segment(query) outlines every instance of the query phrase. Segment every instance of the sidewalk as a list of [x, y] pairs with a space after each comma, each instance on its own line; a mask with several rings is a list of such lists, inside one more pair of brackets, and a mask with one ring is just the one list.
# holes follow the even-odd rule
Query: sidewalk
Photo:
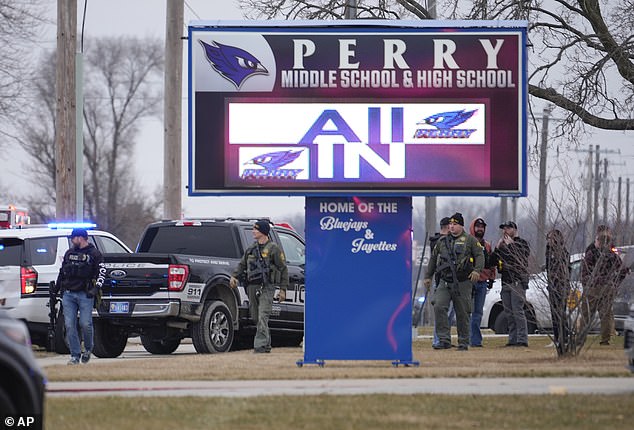
[[634, 378], [570, 378], [430, 378], [380, 379], [271, 380], [213, 381], [114, 381], [92, 382], [48, 382], [47, 397], [81, 396], [178, 396], [232, 397], [312, 395], [419, 394], [478, 395], [603, 394], [617, 395], [634, 393]]

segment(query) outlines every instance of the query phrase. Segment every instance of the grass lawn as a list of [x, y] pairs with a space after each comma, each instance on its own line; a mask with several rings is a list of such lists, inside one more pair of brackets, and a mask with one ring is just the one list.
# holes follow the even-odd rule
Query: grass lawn
[[517, 396], [368, 395], [358, 396], [306, 396], [284, 397], [230, 398], [177, 397], [173, 398], [122, 397], [102, 398], [56, 398], [47, 400], [45, 420], [47, 429], [93, 429], [97, 430], [176, 429], [223, 429], [328, 430], [355, 429], [372, 430], [399, 429], [571, 429], [575, 430], [620, 429], [631, 429], [634, 418], [634, 394], [626, 396], [585, 396], [577, 395]]
[[[634, 393], [626, 396], [591, 395], [461, 396], [429, 395], [283, 396], [240, 398], [182, 397], [80, 397], [50, 398], [46, 400], [45, 423], [46, 429], [200, 429], [320, 429], [481, 429], [630, 429], [634, 420]], [[633, 377], [626, 369], [622, 338], [616, 338], [613, 345], [600, 347], [595, 339], [590, 339], [588, 348], [579, 358], [558, 359], [553, 349], [545, 346], [551, 341], [545, 337], [531, 337], [529, 348], [505, 348], [506, 337], [485, 338], [485, 347], [462, 352], [454, 350], [433, 351], [430, 339], [416, 340], [413, 345], [414, 358], [420, 361], [420, 367], [392, 367], [389, 361], [326, 361], [325, 367], [311, 366], [297, 367], [295, 362], [303, 357], [302, 348], [277, 348], [270, 354], [253, 355], [249, 350], [216, 355], [181, 354], [112, 360], [93, 359], [87, 366], [56, 365], [44, 368], [50, 381], [87, 380], [214, 380], [275, 379], [478, 377], [567, 376], [610, 376]]]
[[327, 361], [324, 368], [308, 365], [298, 369], [296, 361], [303, 358], [302, 348], [274, 348], [272, 353], [254, 356], [250, 350], [211, 355], [189, 354], [176, 354], [168, 356], [146, 356], [142, 358], [122, 358], [115, 360], [92, 359], [89, 365], [76, 367], [63, 365], [48, 366], [44, 369], [50, 381], [95, 380], [208, 380], [374, 378], [485, 377], [579, 376], [633, 376], [625, 367], [626, 361], [623, 350], [623, 337], [617, 337], [611, 346], [599, 346], [595, 338], [591, 338], [588, 343], [589, 347], [577, 358], [558, 359], [554, 349], [545, 347], [551, 341], [547, 336], [531, 337], [529, 348], [506, 348], [506, 337], [485, 338], [484, 348], [472, 348], [466, 352], [460, 352], [455, 349], [438, 351], [431, 349], [431, 339], [416, 340], [413, 345], [414, 359], [420, 361], [420, 367], [392, 367], [390, 361]]

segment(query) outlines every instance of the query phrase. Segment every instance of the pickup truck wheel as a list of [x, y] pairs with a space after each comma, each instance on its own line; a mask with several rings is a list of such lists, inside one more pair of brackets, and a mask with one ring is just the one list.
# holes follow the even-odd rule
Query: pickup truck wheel
[[114, 358], [119, 356], [123, 351], [127, 343], [127, 333], [120, 329], [111, 325], [106, 321], [96, 320], [98, 321], [94, 321], [94, 341], [93, 354], [99, 358]]
[[161, 355], [167, 355], [172, 353], [177, 349], [181, 342], [181, 338], [163, 339], [155, 339], [149, 336], [145, 335], [141, 335], [140, 338], [143, 345], [147, 352], [154, 354]]
[[192, 338], [194, 346], [197, 352], [202, 353], [219, 353], [228, 351], [231, 347], [234, 337], [233, 318], [228, 308], [222, 301], [207, 301], [204, 306], [200, 320], [192, 325]]

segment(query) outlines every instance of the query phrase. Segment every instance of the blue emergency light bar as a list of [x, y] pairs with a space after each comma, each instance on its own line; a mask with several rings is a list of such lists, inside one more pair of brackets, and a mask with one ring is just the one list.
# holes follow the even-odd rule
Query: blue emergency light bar
[[83, 222], [81, 223], [50, 223], [49, 222], [48, 227], [52, 229], [72, 229], [77, 228], [90, 229], [95, 228], [98, 226], [94, 223], [89, 223]]

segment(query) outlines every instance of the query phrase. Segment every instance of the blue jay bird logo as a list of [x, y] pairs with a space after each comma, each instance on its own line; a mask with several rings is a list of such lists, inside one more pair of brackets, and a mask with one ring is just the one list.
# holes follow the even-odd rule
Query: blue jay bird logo
[[206, 56], [214, 69], [222, 76], [233, 83], [238, 90], [243, 82], [248, 78], [255, 75], [262, 74], [267, 75], [268, 71], [255, 56], [240, 48], [221, 44], [213, 40], [211, 45], [200, 40]]
[[433, 126], [440, 130], [446, 130], [451, 129], [467, 121], [478, 110], [465, 111], [464, 109], [459, 111], [447, 112], [435, 114], [428, 117], [417, 123], [418, 124], [428, 124]]
[[260, 155], [244, 163], [247, 164], [253, 164], [261, 166], [270, 171], [272, 170], [276, 170], [290, 163], [299, 157], [303, 150], [293, 151], [289, 150], [287, 151], [281, 151], [268, 153]]
[[256, 165], [262, 167], [262, 169], [245, 169], [241, 177], [250, 179], [259, 178], [290, 179], [296, 179], [298, 174], [304, 169], [282, 169], [282, 167], [289, 164], [295, 160], [300, 156], [304, 149], [298, 150], [291, 150], [271, 152], [259, 155], [245, 162], [244, 165]]
[[477, 112], [477, 109], [467, 111], [463, 108], [462, 110], [439, 113], [429, 116], [418, 122], [417, 125], [431, 125], [436, 129], [417, 128], [414, 134], [414, 138], [459, 138], [461, 139], [470, 137], [472, 133], [476, 131], [475, 129], [457, 129], [455, 128], [469, 119]]

